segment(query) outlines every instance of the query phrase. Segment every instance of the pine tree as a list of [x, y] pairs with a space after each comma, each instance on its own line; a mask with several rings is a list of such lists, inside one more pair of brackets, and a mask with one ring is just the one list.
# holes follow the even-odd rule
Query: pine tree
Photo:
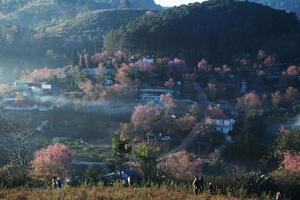
[[78, 66], [79, 64], [80, 59], [78, 54], [76, 50], [74, 50], [73, 53], [73, 66]]
[[86, 64], [85, 53], [82, 53], [80, 59], [80, 68], [86, 68], [87, 67]]

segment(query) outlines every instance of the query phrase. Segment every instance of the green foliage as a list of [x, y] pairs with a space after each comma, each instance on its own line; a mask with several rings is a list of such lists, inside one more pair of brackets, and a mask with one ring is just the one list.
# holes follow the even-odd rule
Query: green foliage
[[273, 182], [271, 178], [264, 174], [260, 172], [249, 172], [251, 173], [244, 174], [241, 178], [241, 183], [243, 187], [247, 189], [247, 191], [251, 194], [260, 194], [264, 191], [266, 191], [268, 192], [272, 190], [273, 186]]
[[[66, 2], [62, 4], [55, 1], [40, 1], [24, 5], [25, 6], [3, 16], [0, 15], [0, 50], [8, 54], [17, 54], [17, 52], [36, 55], [42, 54], [51, 48], [56, 54], [72, 56], [72, 50], [75, 48], [80, 49], [84, 48], [94, 52], [98, 51], [102, 47], [103, 37], [109, 31], [114, 30], [143, 15], [146, 10], [132, 9], [117, 10], [119, 2], [115, 0], [110, 5], [109, 1], [101, 2], [93, 0], [85, 1], [78, 0], [72, 1], [65, 6]], [[26, 52], [19, 50], [24, 46], [32, 46]], [[135, 8], [143, 8], [143, 6], [132, 6]]]
[[280, 153], [282, 153], [288, 151], [296, 153], [300, 152], [300, 134], [298, 130], [291, 130], [279, 136], [278, 137], [275, 142], [275, 152]]
[[299, 199], [300, 193], [300, 174], [296, 172], [289, 171], [284, 169], [279, 169], [272, 173], [273, 180], [274, 179], [278, 189], [283, 192], [294, 200]]
[[25, 186], [29, 181], [29, 178], [26, 173], [18, 171], [11, 166], [5, 166], [0, 168], [0, 187], [10, 188], [17, 187]]
[[277, 169], [282, 161], [284, 156], [283, 154], [286, 152], [296, 153], [300, 153], [300, 135], [298, 130], [291, 130], [281, 135], [277, 136], [273, 144], [274, 145], [269, 148], [269, 152], [264, 159], [265, 164], [274, 169]]
[[[154, 16], [144, 16], [130, 23], [125, 27], [114, 32], [114, 37], [110, 34], [105, 40], [105, 44], [110, 44], [114, 41], [116, 44], [114, 45], [132, 52], [143, 52], [151, 55], [156, 54], [164, 56], [179, 56], [188, 61], [192, 61], [196, 62], [203, 57], [207, 59], [211, 62], [228, 62], [237, 56], [241, 56], [245, 53], [256, 53], [257, 49], [264, 48], [262, 49], [271, 50], [281, 59], [287, 59], [291, 60], [297, 58], [296, 52], [298, 51], [289, 45], [293, 43], [299, 44], [299, 24], [298, 20], [294, 15], [279, 11], [260, 5], [247, 2], [242, 2], [230, 0], [211, 0], [201, 4], [197, 3], [186, 6], [174, 7], [158, 14]], [[109, 48], [109, 46], [104, 47]]]
[[240, 160], [238, 159], [245, 160], [258, 160], [263, 157], [266, 153], [266, 144], [267, 146], [266, 140], [267, 134], [266, 136], [264, 118], [265, 117], [256, 115], [254, 116], [250, 116], [246, 118], [242, 124], [238, 124], [233, 134], [234, 134], [233, 139], [233, 143], [229, 144], [226, 148], [225, 153], [228, 158], [235, 159]]
[[99, 169], [98, 169], [94, 167], [90, 167], [85, 170], [84, 175], [85, 183], [90, 184], [88, 185], [92, 184], [90, 185], [96, 184], [98, 183], [100, 179], [99, 180], [100, 174]]
[[125, 163], [126, 162], [128, 158], [128, 154], [131, 153], [132, 149], [127, 138], [121, 140], [119, 136], [114, 136], [112, 140], [112, 146], [114, 154], [114, 156], [118, 163], [119, 167], [121, 167], [122, 168]]
[[143, 144], [139, 146], [136, 152], [136, 155], [141, 164], [141, 168], [144, 174], [144, 176], [146, 179], [147, 180], [153, 180], [156, 176], [156, 169], [158, 154], [159, 149], [145, 144]]

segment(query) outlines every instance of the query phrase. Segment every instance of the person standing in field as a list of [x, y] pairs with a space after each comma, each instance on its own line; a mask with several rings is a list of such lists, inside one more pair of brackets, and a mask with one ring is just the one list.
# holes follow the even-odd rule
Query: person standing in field
[[202, 176], [201, 176], [199, 180], [200, 182], [200, 192], [203, 192], [204, 190], [204, 180]]
[[212, 183], [210, 182], [209, 181], [209, 186], [208, 187], [210, 196], [211, 195], [213, 194], [214, 187]]
[[194, 178], [193, 184], [192, 182], [194, 193], [196, 196], [197, 196], [199, 192], [201, 186], [199, 178], [196, 176]]
[[51, 180], [51, 185], [53, 189], [56, 189], [57, 187], [57, 177], [53, 176]]
[[128, 176], [127, 183], [128, 181], [128, 186], [131, 187], [133, 187], [133, 181], [131, 176]]
[[60, 177], [57, 177], [57, 189], [61, 189], [62, 187], [62, 181]]

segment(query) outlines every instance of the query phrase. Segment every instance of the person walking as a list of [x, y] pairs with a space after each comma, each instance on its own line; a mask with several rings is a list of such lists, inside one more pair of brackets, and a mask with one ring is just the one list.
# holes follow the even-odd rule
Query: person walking
[[208, 187], [210, 196], [211, 195], [213, 194], [214, 187], [212, 183], [210, 182], [209, 181], [209, 186]]
[[60, 177], [57, 177], [57, 189], [61, 189], [62, 187], [62, 181]]
[[51, 185], [53, 189], [57, 189], [57, 177], [55, 176], [53, 176], [51, 180]]
[[194, 193], [196, 196], [199, 194], [200, 187], [201, 187], [199, 178], [196, 176], [194, 178], [193, 184], [192, 182]]
[[200, 192], [203, 192], [204, 190], [204, 180], [202, 175], [199, 180], [200, 182]]
[[128, 187], [133, 187], [133, 181], [131, 176], [128, 176], [127, 183], [128, 181]]

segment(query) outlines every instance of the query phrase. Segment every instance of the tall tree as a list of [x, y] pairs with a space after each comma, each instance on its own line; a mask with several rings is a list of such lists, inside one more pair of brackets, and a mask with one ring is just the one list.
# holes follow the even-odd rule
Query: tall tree
[[112, 140], [112, 146], [114, 154], [114, 158], [115, 158], [120, 168], [124, 168], [123, 167], [125, 163], [128, 159], [128, 154], [131, 153], [132, 149], [127, 138], [121, 138], [118, 136], [114, 136]]
[[65, 178], [70, 174], [72, 167], [72, 155], [71, 151], [68, 147], [63, 144], [53, 144], [55, 145], [51, 145], [46, 148], [39, 150], [35, 153], [35, 157], [33, 161], [32, 162], [32, 172], [35, 177], [36, 178], [40, 180], [49, 180], [54, 176], [59, 176], [63, 178]]
[[80, 59], [77, 51], [74, 49], [73, 54], [73, 66], [78, 66], [79, 64]]
[[1, 118], [0, 121], [0, 145], [1, 157], [4, 162], [12, 165], [16, 169], [22, 172], [26, 172], [28, 170], [31, 157], [31, 149], [32, 145], [29, 138], [33, 134], [34, 130], [30, 126], [28, 122], [12, 122], [9, 120]]
[[158, 153], [159, 149], [145, 144], [143, 144], [137, 148], [139, 149], [137, 150], [136, 155], [141, 164], [141, 168], [143, 172], [144, 176], [146, 180], [151, 180], [155, 179], [157, 171], [157, 163]]

